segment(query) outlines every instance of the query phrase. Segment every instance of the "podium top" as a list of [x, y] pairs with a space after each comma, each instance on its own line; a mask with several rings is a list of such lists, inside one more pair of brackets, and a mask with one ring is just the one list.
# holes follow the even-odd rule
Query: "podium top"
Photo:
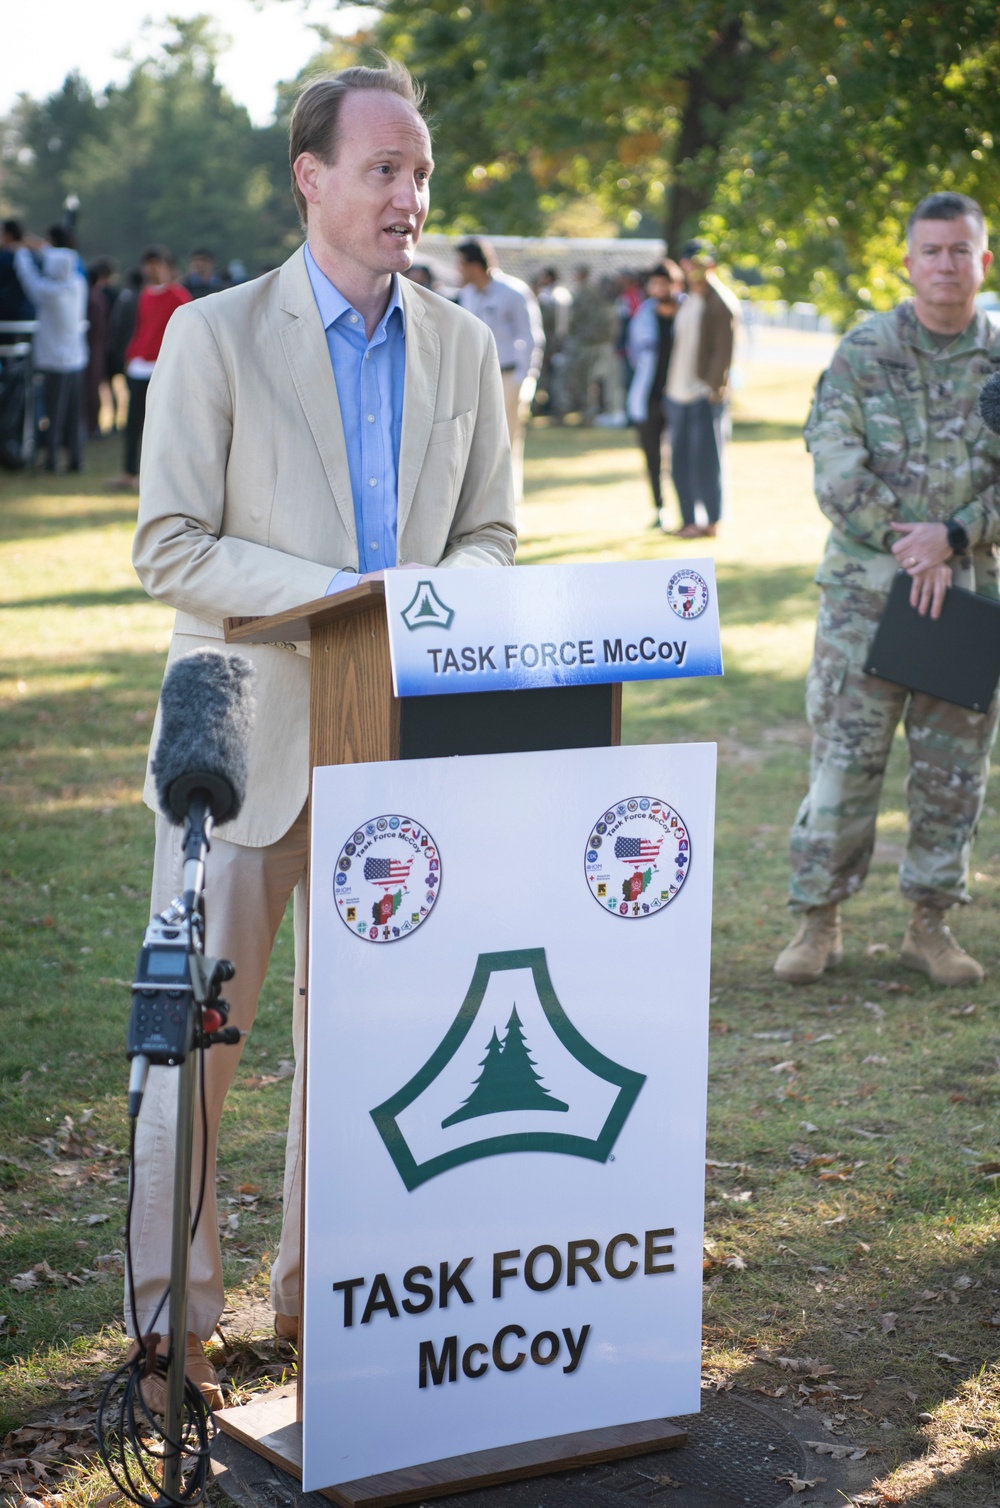
[[270, 643], [309, 640], [312, 630], [356, 615], [375, 603], [384, 601], [385, 591], [382, 581], [369, 581], [339, 593], [304, 603], [280, 613], [267, 616], [228, 617], [223, 620], [225, 639], [227, 643]]

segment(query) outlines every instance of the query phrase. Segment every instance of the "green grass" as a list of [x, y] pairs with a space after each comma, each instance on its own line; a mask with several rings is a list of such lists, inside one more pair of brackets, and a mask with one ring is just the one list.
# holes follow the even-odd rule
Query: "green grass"
[[[625, 741], [714, 740], [720, 745], [713, 967], [705, 1371], [714, 1384], [801, 1398], [843, 1418], [844, 1439], [873, 1448], [882, 1503], [984, 1505], [996, 1492], [1000, 1423], [995, 1360], [1000, 1277], [996, 1256], [1000, 1023], [992, 979], [975, 991], [939, 992], [894, 961], [907, 916], [894, 877], [905, 835], [904, 750], [897, 740], [885, 792], [875, 863], [863, 896], [848, 908], [845, 965], [818, 985], [797, 990], [776, 982], [769, 967], [788, 934], [786, 832], [805, 788], [808, 747], [801, 704], [817, 604], [811, 577], [825, 537], [798, 431], [815, 374], [758, 364], [740, 395], [729, 456], [732, 504], [718, 539], [695, 547], [653, 532], [639, 449], [628, 433], [538, 427], [530, 432], [520, 562], [715, 556], [727, 673], [722, 680], [625, 688]], [[129, 976], [146, 917], [152, 823], [139, 794], [171, 614], [145, 599], [128, 563], [135, 502], [107, 490], [115, 459], [107, 442], [91, 449], [83, 478], [0, 478], [0, 1314], [0, 1436], [72, 1399], [92, 1400], [98, 1379], [125, 1351], [118, 1316], [126, 1144], [124, 1038]], [[232, 1314], [222, 1322], [228, 1339], [266, 1328], [266, 1274], [277, 1236], [288, 1081], [277, 1066], [290, 1056], [291, 938], [283, 929], [222, 1131], [222, 1217], [239, 1208], [239, 1229], [224, 1244]], [[955, 921], [962, 942], [997, 974], [1000, 829], [990, 803], [974, 857], [976, 903]], [[103, 1479], [85, 1463], [62, 1489], [64, 1503], [95, 1501]], [[816, 1380], [761, 1357], [811, 1358], [836, 1370]], [[255, 1368], [235, 1346], [219, 1352], [244, 1379]], [[9, 1280], [44, 1262], [35, 1287], [20, 1292]]]

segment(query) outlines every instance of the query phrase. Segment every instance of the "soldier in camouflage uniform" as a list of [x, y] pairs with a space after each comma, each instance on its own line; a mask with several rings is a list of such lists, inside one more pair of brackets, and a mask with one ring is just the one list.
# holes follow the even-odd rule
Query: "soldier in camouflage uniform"
[[997, 697], [983, 715], [864, 674], [862, 667], [893, 580], [900, 567], [912, 577], [911, 604], [936, 618], [952, 583], [998, 598], [997, 542], [1000, 538], [1000, 442], [978, 416], [978, 396], [985, 380], [1000, 368], [1000, 332], [973, 303], [990, 261], [981, 208], [967, 197], [947, 192], [922, 201], [909, 220], [906, 263], [916, 295], [892, 312], [870, 318], [845, 337], [820, 382], [806, 429], [819, 505], [833, 525], [816, 579], [822, 590], [814, 656], [807, 680], [807, 715], [814, 734], [809, 789], [791, 833], [791, 908], [803, 916], [798, 933], [774, 965], [778, 977], [797, 984], [817, 979], [843, 956], [838, 905], [862, 887], [872, 854], [882, 780], [896, 726], [902, 716], [909, 749], [907, 788], [909, 834], [899, 885], [915, 908], [899, 958], [941, 985], [978, 983], [985, 971], [957, 943], [942, 919], [947, 908], [966, 902], [971, 845], [984, 800], [990, 753], [997, 727]]

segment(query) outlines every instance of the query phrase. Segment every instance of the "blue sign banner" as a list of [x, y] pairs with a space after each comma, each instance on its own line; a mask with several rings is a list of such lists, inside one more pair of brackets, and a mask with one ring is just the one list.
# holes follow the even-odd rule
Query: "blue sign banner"
[[668, 560], [492, 569], [408, 568], [384, 573], [394, 694], [403, 697], [723, 675], [714, 562], [708, 558], [689, 561]]

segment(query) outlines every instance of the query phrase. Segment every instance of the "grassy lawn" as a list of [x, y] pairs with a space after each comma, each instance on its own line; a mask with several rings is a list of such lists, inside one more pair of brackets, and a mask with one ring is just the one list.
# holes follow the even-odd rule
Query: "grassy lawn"
[[[808, 743], [800, 710], [817, 600], [811, 577], [826, 532], [811, 497], [809, 464], [798, 435], [814, 372], [769, 363], [764, 352], [738, 396], [730, 461], [732, 506], [718, 539], [693, 549], [653, 531], [639, 448], [628, 433], [536, 427], [530, 434], [520, 562], [676, 557], [711, 551], [720, 583], [726, 678], [625, 689], [626, 741], [716, 740], [720, 747], [706, 1262], [706, 1383], [818, 1405], [846, 1443], [867, 1448], [876, 1468], [871, 1504], [985, 1505], [1000, 1491], [997, 1339], [1000, 1316], [997, 1197], [1000, 1046], [996, 993], [1000, 827], [989, 805], [974, 856], [976, 902], [955, 923], [961, 940], [992, 972], [979, 990], [940, 992], [895, 963], [907, 915], [894, 881], [906, 829], [900, 746], [886, 788], [876, 860], [863, 897], [848, 910], [845, 965], [821, 984], [797, 990], [774, 981], [769, 968], [786, 935], [786, 832], [805, 787]], [[106, 1490], [88, 1432], [99, 1380], [125, 1352], [119, 1310], [126, 1149], [124, 1036], [130, 972], [146, 918], [152, 822], [138, 795], [171, 614], [146, 600], [128, 564], [135, 500], [108, 492], [118, 442], [92, 445], [82, 478], [0, 478], [0, 1440], [0, 1486], [18, 1500], [13, 1463], [24, 1460], [22, 1486], [44, 1502], [92, 1503]], [[237, 1390], [270, 1385], [282, 1372], [267, 1339], [266, 1277], [278, 1230], [290, 1036], [291, 938], [282, 934], [223, 1128], [220, 1178], [229, 1297], [215, 1357]]]

